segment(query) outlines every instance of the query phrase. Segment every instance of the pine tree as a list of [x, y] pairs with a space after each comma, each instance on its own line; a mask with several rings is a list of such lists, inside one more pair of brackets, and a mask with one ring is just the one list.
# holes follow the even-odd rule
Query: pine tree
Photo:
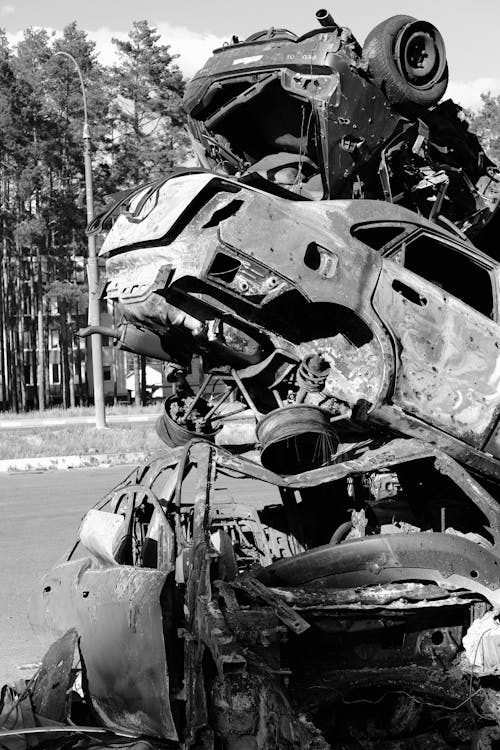
[[487, 154], [493, 162], [500, 166], [500, 95], [492, 97], [491, 93], [481, 95], [482, 101], [482, 105], [480, 109], [477, 113], [470, 115], [470, 129], [477, 134]]
[[117, 187], [122, 188], [159, 177], [173, 166], [182, 162], [188, 150], [188, 142], [184, 127], [185, 118], [182, 106], [184, 83], [182, 76], [168, 45], [160, 44], [160, 34], [145, 21], [136, 21], [127, 41], [113, 39], [118, 52], [119, 64], [113, 70], [114, 99], [111, 106], [114, 128], [111, 150], [113, 159], [112, 171]]
[[[94, 44], [74, 22], [68, 25], [59, 39], [43, 30], [27, 29], [18, 45], [11, 50], [5, 34], [0, 28], [0, 408], [25, 409], [34, 392], [40, 409], [48, 402], [48, 320], [58, 326], [61, 349], [62, 387], [65, 404], [74, 404], [80, 383], [81, 352], [73, 348], [74, 315], [85, 310], [81, 299], [82, 285], [75, 283], [75, 257], [87, 256], [84, 175], [82, 148], [83, 106], [79, 77], [70, 60], [53, 53], [64, 50], [76, 59], [84, 76], [93, 146], [94, 195], [102, 203], [106, 194], [156, 177], [183, 161], [188, 149], [182, 106], [184, 82], [168, 45], [161, 44], [159, 34], [143, 20], [135, 23], [127, 41], [116, 41], [120, 64], [109, 70], [97, 62]], [[49, 317], [47, 313], [57, 300], [58, 312]]]

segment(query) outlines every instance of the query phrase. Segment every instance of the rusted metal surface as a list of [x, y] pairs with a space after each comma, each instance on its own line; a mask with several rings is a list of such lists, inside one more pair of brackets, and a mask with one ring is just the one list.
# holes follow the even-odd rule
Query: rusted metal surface
[[378, 448], [363, 451], [362, 455], [351, 458], [347, 455], [345, 460], [333, 465], [302, 473], [285, 477], [275, 474], [252, 462], [245, 462], [219, 448], [221, 465], [233, 470], [244, 472], [253, 477], [263, 479], [283, 487], [296, 488], [307, 486], [312, 486], [339, 480], [350, 475], [367, 473], [381, 469], [429, 458], [435, 462], [437, 469], [448, 476], [469, 495], [471, 499], [485, 515], [493, 531], [498, 531], [500, 522], [497, 502], [484, 487], [469, 474], [453, 459], [435, 448], [414, 439], [395, 439]]
[[[138, 244], [144, 237], [145, 231], [153, 240], [159, 240], [163, 238], [174, 224], [181, 218], [183, 212], [192, 200], [212, 180], [209, 174], [199, 174], [188, 177], [180, 177], [173, 186], [173, 191], [160, 191], [147, 187], [136, 192], [132, 199], [129, 211], [126, 216], [120, 216], [115, 223], [113, 237], [108, 243], [108, 251], [115, 250], [125, 245], [130, 246]], [[140, 223], [136, 220], [140, 218]]]
[[77, 610], [81, 652], [85, 666], [92, 703], [101, 719], [112, 728], [125, 729], [142, 734], [176, 740], [177, 735], [170, 709], [168, 686], [168, 672], [163, 641], [162, 614], [160, 604], [161, 592], [165, 584], [165, 575], [159, 571], [123, 568], [90, 572], [82, 579], [81, 596]]
[[[218, 49], [188, 84], [185, 97], [188, 125], [197, 157], [204, 167], [223, 174], [259, 175], [261, 183], [273, 189], [314, 200], [345, 197], [374, 198], [407, 205], [434, 219], [442, 213], [469, 229], [465, 220], [470, 213], [482, 209], [481, 226], [491, 217], [492, 207], [487, 208], [488, 199], [473, 192], [472, 184], [490, 192], [496, 171], [491, 162], [489, 174], [477, 139], [468, 132], [460, 116], [460, 109], [449, 100], [435, 107], [447, 86], [446, 52], [438, 31], [428, 23], [400, 15], [377, 26], [366, 40], [363, 50], [349, 29], [335, 24], [328, 28], [318, 28], [300, 37], [285, 29], [271, 29], [242, 40], [234, 37], [230, 43]], [[421, 56], [405, 46], [418, 44], [417, 37], [430, 47], [413, 73], [408, 62]], [[462, 168], [460, 176], [452, 172], [459, 159]], [[379, 60], [385, 48], [388, 59]], [[424, 91], [417, 91], [425, 79]], [[455, 144], [452, 151], [444, 145]]]
[[211, 595], [210, 570], [210, 556], [211, 550], [208, 537], [209, 513], [209, 500], [214, 467], [211, 461], [212, 450], [205, 444], [200, 443], [193, 449], [199, 460], [198, 469], [198, 479], [194, 500], [192, 542], [189, 552], [189, 575], [186, 591], [186, 631], [184, 653], [184, 682], [187, 693], [186, 700], [187, 738], [189, 743], [194, 742], [197, 732], [208, 724], [207, 696], [204, 688], [202, 666], [206, 644], [201, 636], [205, 622], [203, 609], [208, 606]]
[[[499, 420], [498, 394], [500, 389], [500, 330], [499, 325], [472, 309], [465, 310], [462, 304], [433, 285], [389, 260], [385, 259], [374, 301], [375, 308], [394, 335], [399, 352], [393, 401], [405, 411], [478, 448], [483, 447], [487, 437]], [[408, 289], [416, 289], [423, 303], [417, 304], [411, 300], [409, 294], [396, 291], [398, 281]]]
[[91, 565], [91, 561], [88, 557], [64, 562], [53, 569], [42, 578], [37, 595], [31, 598], [29, 605], [29, 619], [38, 636], [45, 645], [48, 638], [60, 637], [76, 626], [76, 609], [79, 596], [79, 589], [82, 577]]
[[71, 702], [70, 694], [75, 677], [74, 669], [78, 635], [75, 629], [71, 629], [54, 643], [51, 646], [45, 655], [39, 672], [30, 691], [30, 696], [34, 713], [45, 718], [55, 722], [64, 723], [69, 718]]
[[269, 586], [291, 585], [298, 586], [311, 583], [326, 588], [345, 588], [351, 586], [414, 580], [431, 581], [444, 586], [449, 585], [483, 594], [495, 607], [500, 605], [500, 580], [498, 575], [499, 563], [497, 555], [466, 539], [445, 534], [433, 533], [429, 534], [398, 534], [369, 536], [362, 541], [345, 542], [339, 545], [319, 547], [287, 559], [276, 562], [259, 573], [260, 580]]
[[89, 559], [66, 562], [55, 568], [52, 574], [44, 579], [40, 596], [31, 602], [31, 618], [38, 629], [56, 633], [71, 627], [78, 633], [81, 655], [85, 668], [89, 694], [93, 707], [104, 723], [112, 728], [174, 740], [178, 738], [170, 709], [169, 696], [169, 680], [163, 636], [163, 618], [160, 600], [166, 577], [162, 571], [121, 566], [109, 569], [91, 570]]
[[310, 627], [308, 623], [272, 591], [265, 586], [257, 578], [249, 577], [250, 578], [240, 580], [235, 584], [251, 596], [259, 598], [273, 610], [278, 618], [293, 632], [299, 635]]
[[339, 607], [352, 605], [378, 607], [398, 603], [400, 607], [407, 607], [410, 602], [418, 602], [428, 606], [433, 602], [437, 602], [440, 607], [450, 599], [450, 592], [457, 592], [453, 600], [454, 605], [463, 598], [467, 602], [467, 595], [454, 587], [444, 588], [435, 584], [413, 583], [392, 583], [361, 587], [353, 587], [342, 589], [334, 589], [321, 586], [304, 588], [291, 587], [283, 588], [273, 587], [273, 591], [290, 604], [301, 609], [312, 607]]

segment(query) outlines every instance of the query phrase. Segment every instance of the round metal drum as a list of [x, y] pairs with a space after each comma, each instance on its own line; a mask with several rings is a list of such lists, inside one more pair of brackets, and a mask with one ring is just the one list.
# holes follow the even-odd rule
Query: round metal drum
[[338, 448], [339, 439], [330, 422], [330, 413], [318, 407], [299, 404], [279, 408], [265, 415], [257, 425], [257, 438], [261, 445], [261, 459], [263, 466], [279, 474], [289, 475], [321, 467], [330, 463]]

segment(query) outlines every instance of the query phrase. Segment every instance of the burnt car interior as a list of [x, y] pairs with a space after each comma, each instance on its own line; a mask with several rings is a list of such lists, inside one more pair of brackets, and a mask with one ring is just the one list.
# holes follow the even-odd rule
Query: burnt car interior
[[[163, 723], [164, 738], [142, 737], [153, 747], [168, 747], [175, 736], [189, 746], [252, 747], [342, 748], [375, 747], [467, 747], [466, 738], [476, 727], [493, 728], [495, 676], [483, 682], [474, 673], [475, 655], [466, 641], [472, 621], [485, 618], [488, 626], [479, 638], [489, 640], [491, 614], [500, 600], [491, 506], [484, 490], [480, 503], [452, 467], [448, 474], [436, 470], [440, 455], [399, 463], [396, 472], [375, 467], [385, 462], [375, 449], [356, 470], [334, 479], [326, 468], [285, 478], [205, 442], [198, 441], [138, 469], [83, 519], [78, 545], [44, 582], [44, 626], [50, 625], [50, 602], [80, 559], [78, 591], [83, 600], [74, 613], [81, 667], [85, 674], [83, 689], [73, 683], [66, 711], [90, 719], [96, 710], [106, 725], [123, 733], [133, 731], [137, 718], [124, 689], [115, 682], [113, 694], [105, 698], [90, 632], [83, 626], [89, 606], [97, 630], [107, 610], [91, 604], [102, 579], [121, 568], [122, 586], [141, 591], [142, 606], [155, 613], [148, 600], [160, 596], [155, 616], [160, 620], [168, 669], [168, 695], [172, 721]], [[142, 668], [151, 672], [144, 712], [153, 711], [162, 678], [152, 665], [160, 660], [159, 652], [141, 654]], [[138, 656], [124, 643], [119, 671], [134, 669]], [[162, 571], [162, 590], [146, 587], [148, 571]], [[137, 604], [134, 596], [125, 606], [129, 620]], [[187, 684], [196, 686], [196, 706], [191, 702]], [[143, 714], [142, 724], [152, 726], [152, 720]], [[486, 657], [477, 673], [488, 670]]]

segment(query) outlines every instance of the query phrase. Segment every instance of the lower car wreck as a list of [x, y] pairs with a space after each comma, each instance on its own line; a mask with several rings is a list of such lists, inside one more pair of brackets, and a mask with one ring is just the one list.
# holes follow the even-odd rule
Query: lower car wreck
[[84, 517], [78, 540], [66, 558], [46, 576], [31, 604], [31, 621], [44, 638], [54, 640], [38, 674], [17, 701], [3, 694], [2, 718], [10, 710], [10, 729], [0, 737], [4, 747], [28, 747], [23, 737], [40, 747], [136, 747], [257, 749], [290, 748], [490, 748], [500, 735], [499, 624], [495, 619], [500, 603], [497, 502], [455, 460], [415, 439], [395, 439], [381, 446], [310, 471], [285, 477], [203, 440], [195, 440], [137, 469]]

